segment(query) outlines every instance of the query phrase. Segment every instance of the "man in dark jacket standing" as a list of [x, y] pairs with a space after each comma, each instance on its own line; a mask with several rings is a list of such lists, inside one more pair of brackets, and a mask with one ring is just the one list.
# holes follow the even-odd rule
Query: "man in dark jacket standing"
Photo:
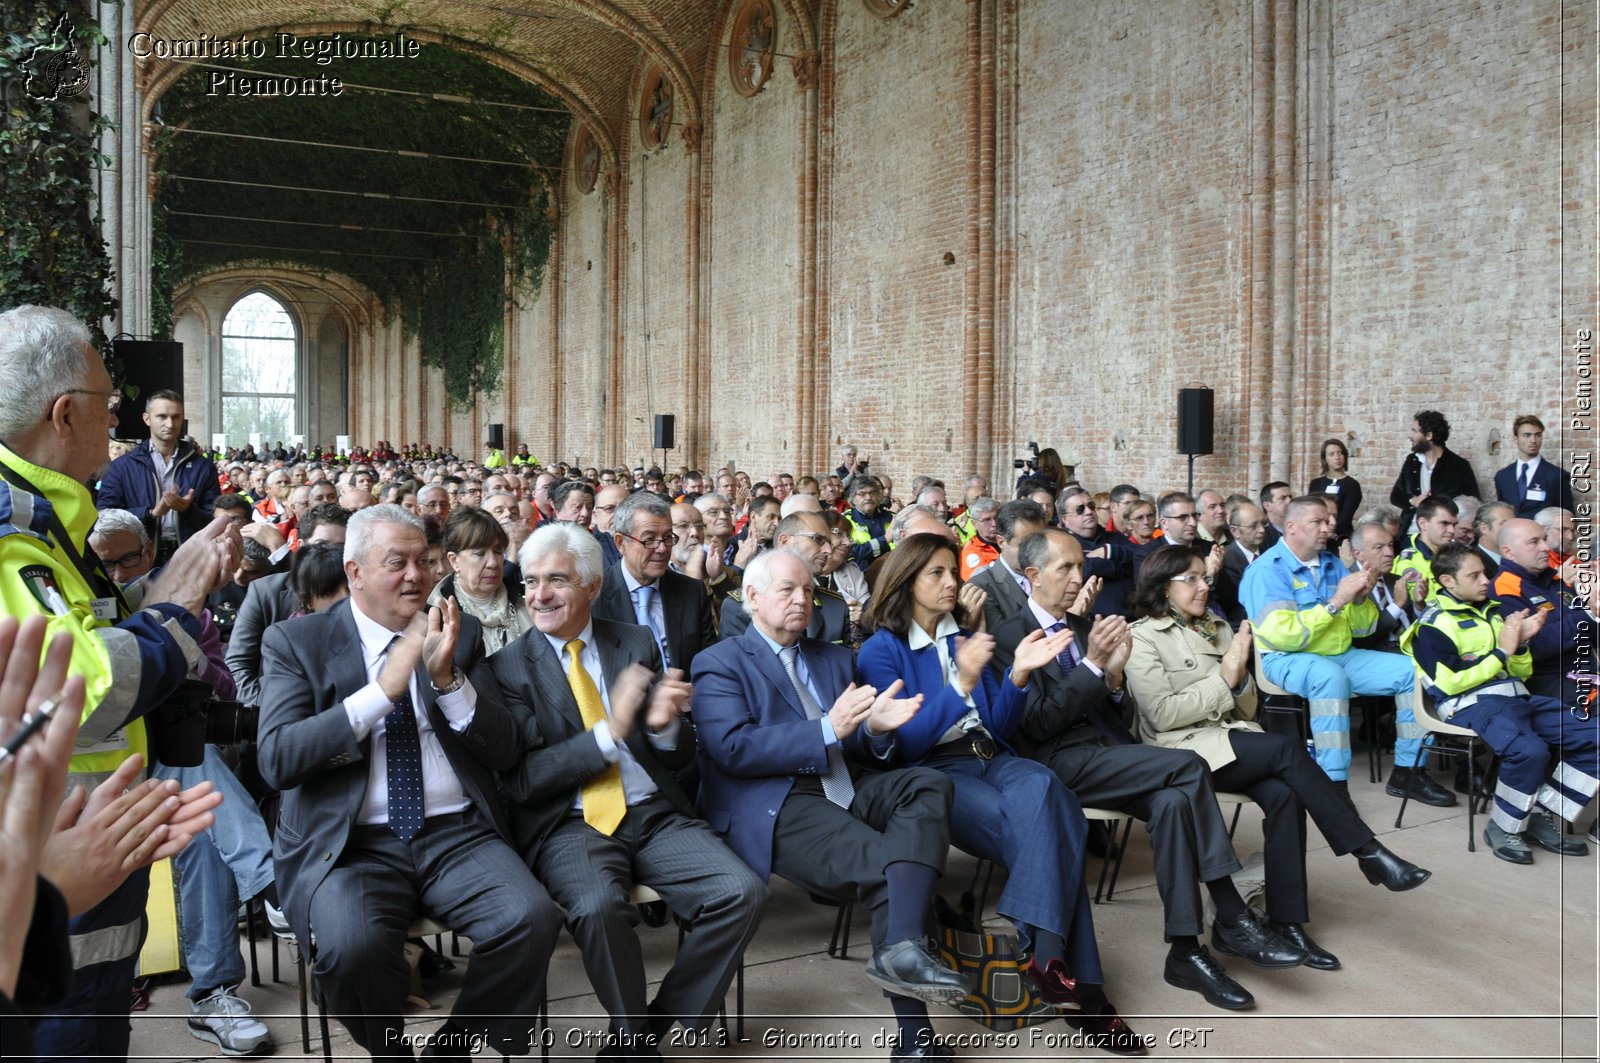
[[184, 421], [183, 398], [176, 392], [163, 389], [150, 395], [143, 418], [151, 433], [147, 442], [112, 462], [103, 479], [97, 503], [100, 508], [125, 508], [144, 520], [157, 544], [157, 564], [164, 562], [176, 549], [179, 543], [209, 524], [220, 488], [214, 464], [191, 444], [182, 441]]
[[1454, 498], [1462, 495], [1483, 498], [1474, 471], [1467, 460], [1446, 447], [1451, 428], [1442, 413], [1429, 409], [1415, 414], [1410, 431], [1412, 453], [1407, 456], [1391, 492], [1390, 503], [1401, 509], [1400, 532], [1402, 539], [1414, 531], [1413, 520], [1417, 506], [1430, 494]]

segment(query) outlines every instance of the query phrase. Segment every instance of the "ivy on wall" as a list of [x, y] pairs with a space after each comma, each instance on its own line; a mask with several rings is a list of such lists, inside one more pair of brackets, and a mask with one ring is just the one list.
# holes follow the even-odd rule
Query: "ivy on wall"
[[60, 0], [0, 0], [0, 205], [0, 307], [33, 304], [62, 307], [89, 326], [97, 345], [110, 357], [103, 324], [116, 313], [116, 303], [109, 290], [110, 263], [95, 203], [94, 170], [110, 162], [98, 152], [97, 141], [108, 122], [88, 106], [89, 54], [105, 40], [96, 22], [77, 9], [64, 19]]
[[[230, 85], [257, 76], [340, 79], [346, 87], [341, 95], [266, 96], [219, 92], [215, 68], [194, 67], [160, 99], [156, 163], [159, 182], [153, 280], [159, 325], [171, 330], [171, 293], [176, 284], [221, 268], [254, 264], [341, 272], [370, 288], [418, 342], [423, 363], [441, 369], [450, 401], [459, 409], [498, 389], [504, 358], [504, 322], [508, 301], [537, 292], [548, 258], [552, 228], [547, 183], [556, 179], [571, 118], [562, 103], [536, 87], [470, 54], [437, 45], [419, 45], [415, 57], [362, 58], [226, 60], [226, 67], [239, 69]], [[404, 94], [364, 91], [355, 85], [403, 90]]]

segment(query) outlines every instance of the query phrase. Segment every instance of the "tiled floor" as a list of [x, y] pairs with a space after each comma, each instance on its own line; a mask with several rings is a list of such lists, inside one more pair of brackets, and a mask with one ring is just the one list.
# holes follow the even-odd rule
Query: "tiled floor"
[[[1234, 959], [1229, 971], [1257, 997], [1254, 1011], [1223, 1012], [1161, 980], [1160, 910], [1147, 845], [1138, 827], [1114, 902], [1096, 908], [1096, 923], [1112, 998], [1136, 1030], [1155, 1038], [1150, 1058], [1197, 1060], [1293, 1059], [1498, 1060], [1597, 1059], [1597, 855], [1563, 859], [1539, 851], [1531, 868], [1499, 862], [1483, 847], [1466, 852], [1465, 808], [1435, 809], [1412, 805], [1402, 831], [1392, 829], [1398, 802], [1362, 778], [1351, 787], [1369, 823], [1392, 850], [1435, 871], [1432, 880], [1414, 892], [1392, 895], [1365, 882], [1352, 859], [1333, 857], [1314, 830], [1310, 864], [1314, 936], [1343, 959], [1342, 971], [1257, 971]], [[882, 996], [860, 973], [866, 954], [864, 930], [858, 923], [848, 961], [830, 959], [825, 951], [835, 911], [776, 881], [772, 905], [747, 957], [746, 1042], [669, 1045], [665, 1054], [676, 1059], [885, 1059], [886, 1008]], [[605, 1028], [574, 948], [565, 938], [550, 967], [552, 1058], [592, 1059], [586, 1036]], [[947, 1011], [936, 1020], [941, 1034], [964, 1039], [958, 1059], [1111, 1058], [1071, 1046], [1071, 1030], [1060, 1020], [1001, 1035]], [[217, 1050], [186, 1032], [184, 985], [157, 988], [150, 1010], [134, 1017], [133, 1053], [138, 1059], [210, 1059]], [[278, 1057], [301, 1058], [293, 967], [285, 949], [283, 982], [242, 991], [276, 1035]], [[408, 1012], [408, 1023], [421, 1034], [445, 1018], [465, 964], [458, 967], [423, 986], [434, 1008]], [[649, 970], [657, 976], [671, 963], [673, 930], [642, 928]], [[1242, 857], [1260, 849], [1259, 817], [1247, 808], [1235, 841]], [[973, 860], [957, 855], [945, 880], [951, 900], [971, 879]], [[366, 1058], [334, 1024], [334, 1058]]]

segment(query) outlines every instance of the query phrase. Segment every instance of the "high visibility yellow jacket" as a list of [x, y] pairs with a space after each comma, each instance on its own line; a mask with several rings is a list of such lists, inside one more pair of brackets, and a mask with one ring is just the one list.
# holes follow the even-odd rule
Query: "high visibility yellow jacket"
[[1413, 657], [1425, 675], [1427, 688], [1442, 717], [1446, 718], [1484, 694], [1524, 695], [1528, 692], [1521, 682], [1532, 673], [1532, 659], [1527, 647], [1509, 655], [1497, 645], [1504, 622], [1498, 611], [1501, 603], [1491, 598], [1480, 604], [1463, 603], [1442, 589], [1429, 609], [1399, 637], [1401, 648]]
[[[76, 752], [69, 767], [74, 778], [91, 786], [135, 753], [149, 754], [144, 715], [170, 698], [200, 658], [201, 621], [176, 605], [164, 603], [132, 612], [100, 571], [86, 542], [97, 515], [88, 489], [63, 474], [31, 464], [0, 443], [0, 461], [7, 477], [0, 481], [0, 603], [6, 615], [21, 619], [34, 614], [48, 618], [46, 646], [62, 631], [75, 636], [69, 673], [85, 678], [86, 698]], [[71, 546], [70, 552], [58, 540], [57, 519]], [[82, 569], [73, 561], [71, 550], [86, 562]]]

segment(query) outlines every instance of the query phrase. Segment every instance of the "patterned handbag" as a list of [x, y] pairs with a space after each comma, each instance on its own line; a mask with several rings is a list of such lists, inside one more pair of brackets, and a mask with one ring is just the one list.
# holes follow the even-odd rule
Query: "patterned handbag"
[[951, 908], [942, 897], [934, 898], [939, 950], [943, 960], [965, 977], [974, 990], [955, 1005], [964, 1015], [994, 1031], [1009, 1031], [1054, 1019], [1060, 1015], [1060, 1009], [1039, 999], [1024, 973], [1028, 961], [1021, 956], [1015, 935], [987, 931], [977, 922], [973, 894], [965, 893], [960, 911]]

